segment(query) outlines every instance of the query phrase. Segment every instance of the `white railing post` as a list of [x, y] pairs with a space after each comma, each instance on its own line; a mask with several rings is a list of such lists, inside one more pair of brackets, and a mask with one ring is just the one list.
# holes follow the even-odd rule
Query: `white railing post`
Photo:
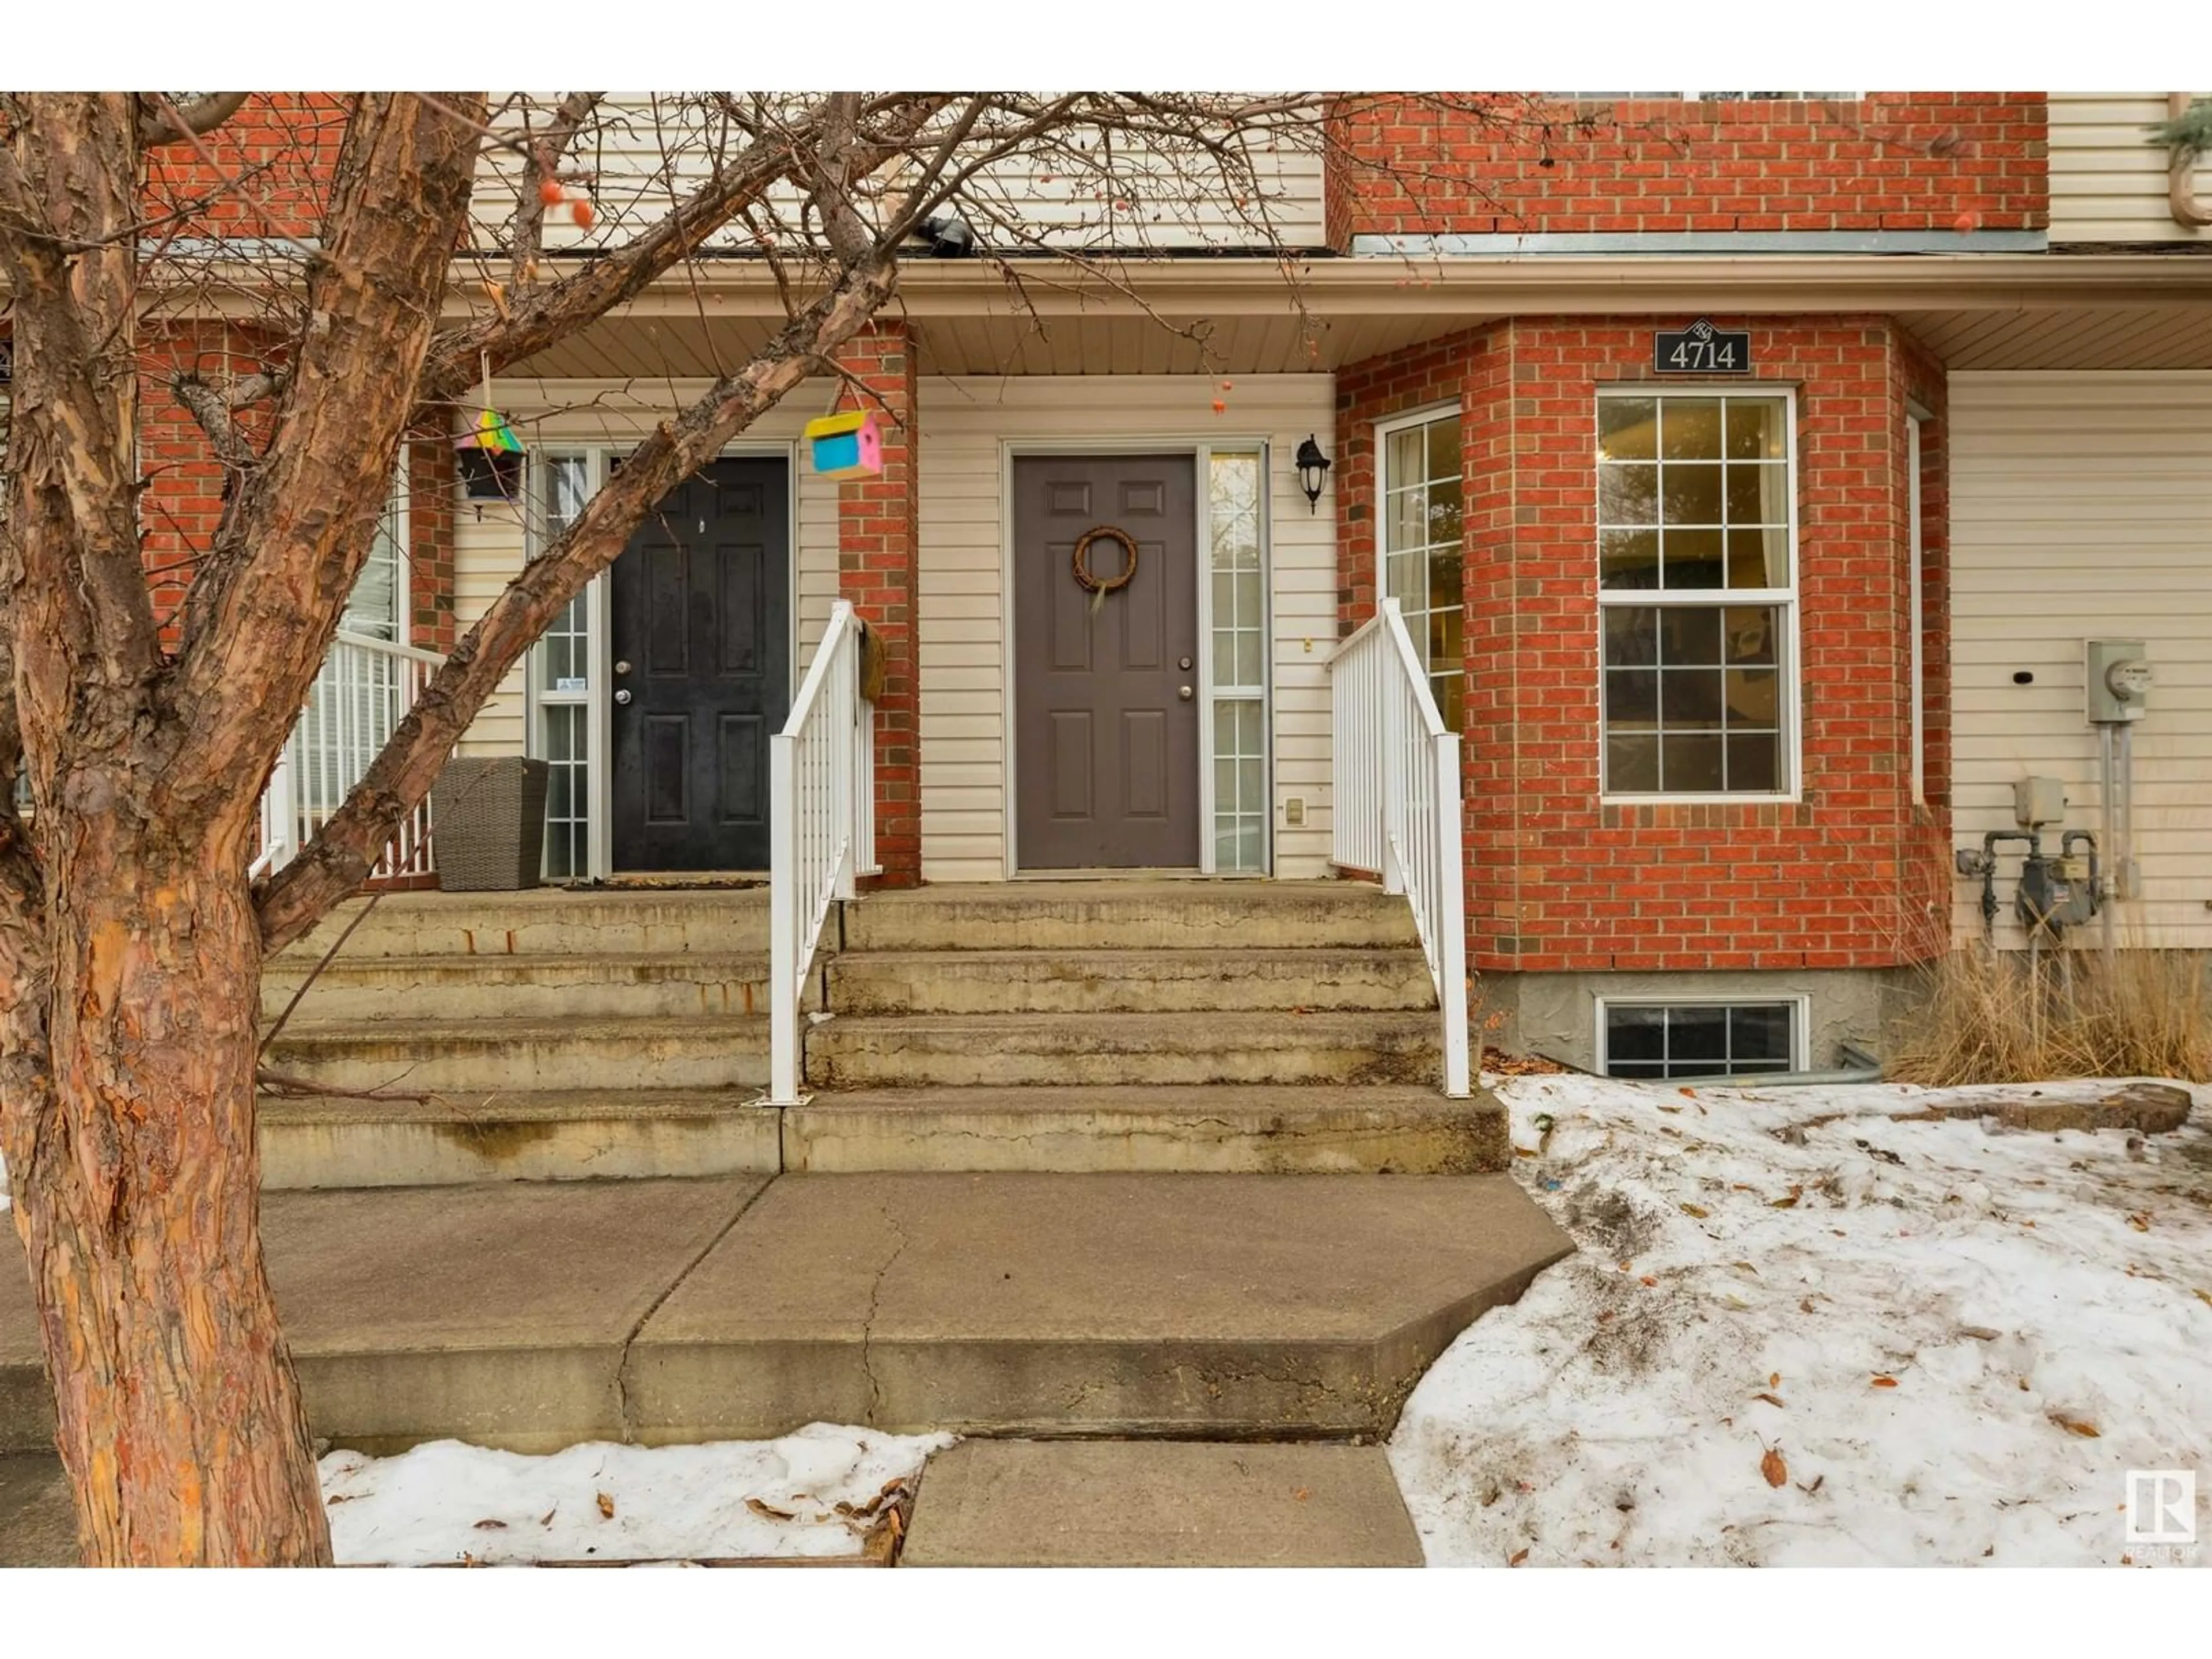
[[769, 1103], [780, 1106], [798, 1105], [799, 1061], [798, 934], [798, 803], [796, 798], [796, 736], [787, 730], [770, 738], [771, 969], [771, 1074]]
[[1448, 732], [1436, 740], [1435, 750], [1439, 853], [1435, 911], [1438, 918], [1438, 988], [1443, 1025], [1446, 1096], [1462, 1099], [1470, 1094], [1472, 1074], [1467, 987], [1462, 821], [1459, 735]]

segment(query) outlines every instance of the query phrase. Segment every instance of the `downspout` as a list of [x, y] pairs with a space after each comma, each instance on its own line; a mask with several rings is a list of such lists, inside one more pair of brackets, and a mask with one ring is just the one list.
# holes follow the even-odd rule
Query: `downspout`
[[[2202, 228], [2212, 225], [2212, 209], [2197, 199], [2194, 185], [2195, 159], [2179, 145], [2170, 150], [2169, 172], [2169, 208], [2174, 222], [2185, 228]], [[2192, 94], [2172, 91], [2168, 95], [2168, 120], [2179, 120], [2186, 115], [2193, 101]]]

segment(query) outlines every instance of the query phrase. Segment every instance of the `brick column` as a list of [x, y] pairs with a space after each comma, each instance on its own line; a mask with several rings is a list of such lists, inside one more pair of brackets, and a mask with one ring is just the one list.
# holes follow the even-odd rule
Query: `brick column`
[[842, 484], [839, 504], [840, 590], [882, 641], [886, 657], [885, 688], [875, 704], [876, 843], [881, 887], [915, 887], [921, 880], [919, 692], [915, 601], [918, 525], [916, 491], [916, 380], [912, 337], [904, 325], [886, 322], [854, 338], [837, 355], [839, 366], [866, 389], [866, 403], [882, 428], [884, 470], [879, 477]]
[[405, 445], [408, 494], [407, 548], [410, 644], [444, 654], [451, 651], [456, 640], [454, 523], [458, 466], [452, 437], [441, 429], [412, 433]]

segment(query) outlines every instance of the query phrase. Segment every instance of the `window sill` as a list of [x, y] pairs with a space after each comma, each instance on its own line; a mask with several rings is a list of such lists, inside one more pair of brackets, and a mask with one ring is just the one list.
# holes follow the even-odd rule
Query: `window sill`
[[1656, 794], [1601, 794], [1599, 803], [1601, 807], [1628, 807], [1695, 805], [1774, 805], [1802, 804], [1802, 796], [1794, 793], [1738, 793]]

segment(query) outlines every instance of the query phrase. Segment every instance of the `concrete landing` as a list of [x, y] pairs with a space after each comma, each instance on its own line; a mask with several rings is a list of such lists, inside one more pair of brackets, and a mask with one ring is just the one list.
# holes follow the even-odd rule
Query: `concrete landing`
[[907, 1566], [1421, 1566], [1424, 1554], [1382, 1448], [1375, 1446], [970, 1440], [931, 1460], [922, 1478], [901, 1565]]
[[[270, 1270], [318, 1436], [375, 1452], [448, 1436], [526, 1451], [602, 1438], [654, 1443], [780, 1436], [814, 1420], [1028, 1437], [1315, 1439], [1386, 1436], [1418, 1376], [1477, 1313], [1511, 1297], [1571, 1244], [1507, 1176], [902, 1174], [495, 1185], [268, 1194], [263, 1206]], [[0, 1274], [0, 1450], [44, 1449], [52, 1422], [27, 1282], [13, 1260]]]

